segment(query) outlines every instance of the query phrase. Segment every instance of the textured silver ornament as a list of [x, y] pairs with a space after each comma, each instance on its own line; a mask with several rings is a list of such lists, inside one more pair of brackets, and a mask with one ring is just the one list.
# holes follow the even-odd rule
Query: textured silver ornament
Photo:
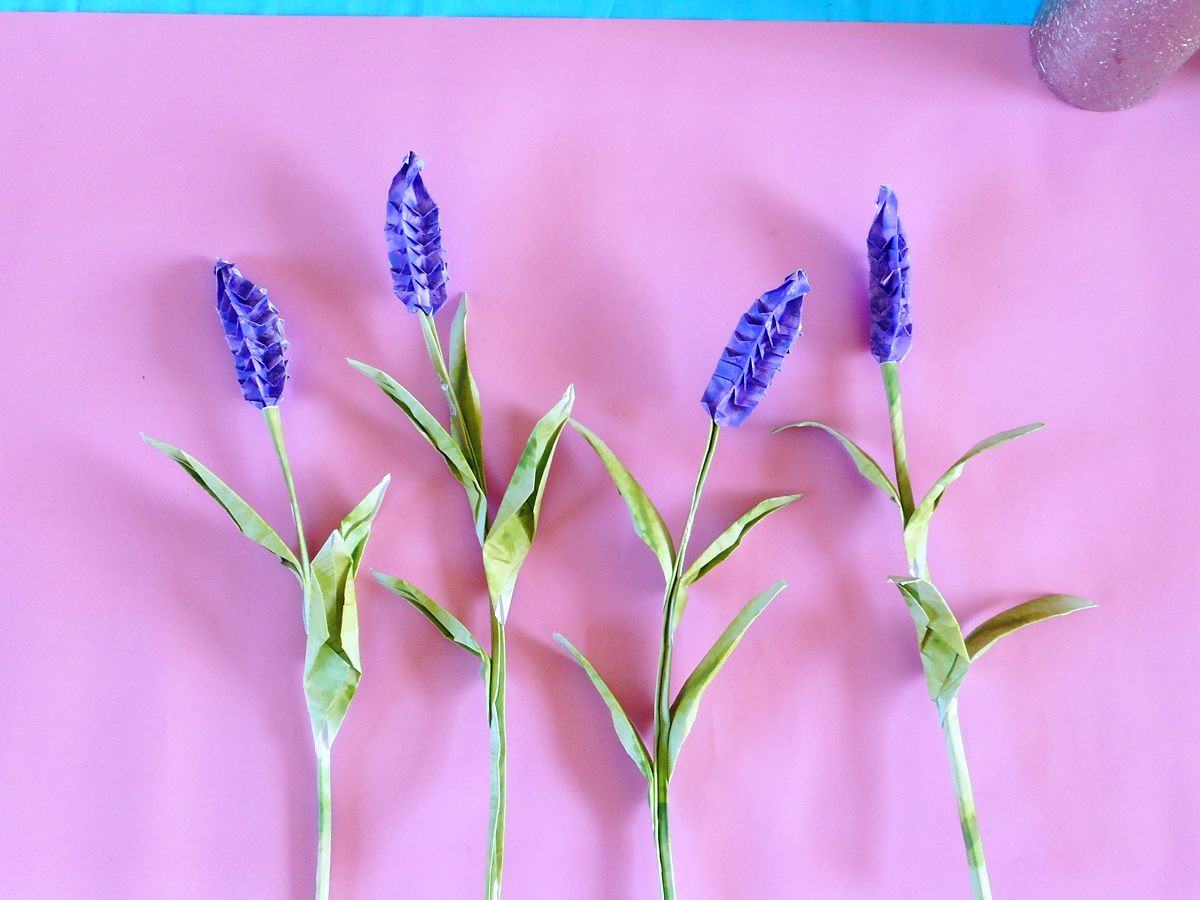
[[1031, 44], [1035, 65], [1041, 78], [1058, 97], [1079, 108], [1108, 111], [1128, 108], [1145, 100], [1200, 47], [1200, 0], [1043, 0], [1031, 29]]

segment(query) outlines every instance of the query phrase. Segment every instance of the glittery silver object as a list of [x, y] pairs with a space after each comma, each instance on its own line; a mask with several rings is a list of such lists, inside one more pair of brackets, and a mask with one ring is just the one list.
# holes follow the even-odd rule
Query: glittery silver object
[[1200, 47], [1200, 0], [1043, 0], [1031, 30], [1031, 45], [1037, 72], [1049, 88], [1063, 100], [1082, 109], [1109, 111], [1127, 108], [1144, 101]]

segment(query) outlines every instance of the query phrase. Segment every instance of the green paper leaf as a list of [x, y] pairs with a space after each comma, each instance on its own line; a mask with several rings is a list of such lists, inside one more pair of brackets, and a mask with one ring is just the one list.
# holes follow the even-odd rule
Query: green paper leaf
[[418, 431], [440, 454], [453, 475], [464, 488], [472, 511], [478, 538], [482, 544], [486, 527], [487, 502], [486, 495], [475, 474], [459, 446], [436, 418], [406, 389], [390, 376], [378, 369], [353, 359], [347, 359], [350, 365], [373, 380], [380, 388], [406, 415]]
[[974, 629], [966, 638], [965, 643], [971, 661], [976, 660], [1002, 637], [1034, 623], [1096, 606], [1092, 601], [1071, 595], [1053, 594], [1036, 598], [1013, 607], [987, 620]]
[[305, 598], [308, 626], [304, 684], [315, 741], [319, 747], [331, 747], [357, 689], [361, 676], [358, 614], [354, 581], [372, 527], [391, 477], [386, 477], [346, 516], [312, 560]]
[[728, 659], [750, 626], [774, 599], [787, 585], [786, 581], [780, 580], [746, 604], [739, 612], [682, 685], [671, 708], [671, 718], [669, 736], [669, 758], [667, 766], [667, 779], [673, 771], [681, 749], [693, 726], [704, 692]]
[[452, 434], [463, 449], [466, 457], [471, 463], [479, 484], [486, 494], [486, 478], [483, 449], [483, 418], [478, 388], [469, 365], [467, 334], [468, 300], [464, 293], [461, 299], [451, 326], [449, 371], [451, 388], [461, 421], [462, 434]]
[[898, 586], [907, 604], [915, 626], [922, 663], [925, 671], [930, 698], [937, 704], [943, 721], [968, 669], [970, 659], [959, 624], [942, 595], [930, 581], [921, 578], [895, 577], [888, 580]]
[[594, 667], [582, 653], [563, 635], [556, 632], [554, 636], [556, 641], [573, 657], [583, 670], [606, 705], [610, 713], [616, 734], [630, 757], [648, 781], [653, 779], [653, 765], [647, 749], [641, 737], [617, 699]]
[[429, 620], [447, 639], [476, 656], [481, 662], [480, 675], [487, 681], [490, 660], [488, 655], [467, 627], [455, 616], [411, 583], [380, 572], [373, 572], [374, 576], [379, 583], [405, 600]]
[[534, 426], [503, 497], [494, 522], [483, 543], [483, 558], [485, 573], [495, 613], [501, 624], [506, 620], [517, 577], [535, 538], [544, 490], [558, 442], [574, 402], [574, 388], [570, 386], [556, 405]]
[[901, 506], [898, 490], [879, 464], [870, 455], [844, 434], [834, 428], [815, 421], [806, 421], [775, 428], [774, 434], [789, 428], [802, 428], [811, 427], [820, 429], [833, 436], [840, 443], [852, 460], [860, 474], [870, 482], [880, 488], [897, 507]]
[[682, 583], [687, 586], [701, 579], [732, 554], [752, 529], [770, 514], [789, 505], [804, 495], [800, 493], [769, 498], [760, 501], [726, 528], [695, 560], [682, 576]]
[[934, 484], [917, 505], [905, 526], [904, 533], [905, 546], [910, 560], [923, 560], [931, 517], [940, 503], [947, 487], [961, 476], [966, 463], [983, 452], [1000, 446], [1044, 427], [1043, 423], [1036, 423], [995, 434], [976, 444], [955, 462]]
[[668, 583], [673, 571], [675, 552], [673, 540], [661, 515], [638, 482], [607, 445], [593, 432], [572, 418], [569, 424], [585, 439], [601, 460], [628, 509], [636, 534], [656, 556], [665, 579]]
[[189, 454], [178, 448], [142, 434], [144, 441], [178, 463], [225, 511], [244, 535], [272, 553], [299, 578], [303, 581], [299, 562], [291, 550], [272, 527], [245, 501], [209, 469]]

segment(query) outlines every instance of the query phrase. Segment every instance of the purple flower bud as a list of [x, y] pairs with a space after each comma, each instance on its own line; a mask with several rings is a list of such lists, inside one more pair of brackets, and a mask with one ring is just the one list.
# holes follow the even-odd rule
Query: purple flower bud
[[439, 210], [425, 186], [421, 173], [423, 161], [411, 150], [407, 155], [389, 190], [385, 235], [395, 294], [411, 312], [421, 311], [433, 316], [447, 300], [447, 269], [443, 255]]
[[216, 307], [234, 360], [237, 377], [245, 399], [260, 408], [279, 404], [287, 374], [288, 362], [284, 354], [288, 345], [283, 335], [283, 321], [269, 299], [266, 290], [247, 280], [231, 262], [219, 258], [214, 267], [217, 291]]
[[869, 294], [871, 321], [871, 351], [878, 363], [902, 361], [910, 350], [912, 339], [908, 245], [898, 214], [898, 200], [890, 186], [884, 185], [879, 190], [876, 215], [868, 234]]
[[754, 411], [802, 329], [802, 307], [804, 297], [811, 289], [803, 270], [797, 270], [786, 279], [781, 286], [762, 295], [742, 317], [720, 359], [702, 400], [714, 422], [720, 426], [737, 427]]

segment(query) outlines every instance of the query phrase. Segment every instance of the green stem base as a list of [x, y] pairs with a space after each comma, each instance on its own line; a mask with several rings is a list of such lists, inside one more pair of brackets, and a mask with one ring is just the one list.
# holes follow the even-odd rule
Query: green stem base
[[943, 726], [953, 777], [961, 828], [966, 849], [974, 897], [978, 900], [991, 900], [992, 895], [967, 764], [957, 709], [957, 699], [953, 699], [947, 708]]

